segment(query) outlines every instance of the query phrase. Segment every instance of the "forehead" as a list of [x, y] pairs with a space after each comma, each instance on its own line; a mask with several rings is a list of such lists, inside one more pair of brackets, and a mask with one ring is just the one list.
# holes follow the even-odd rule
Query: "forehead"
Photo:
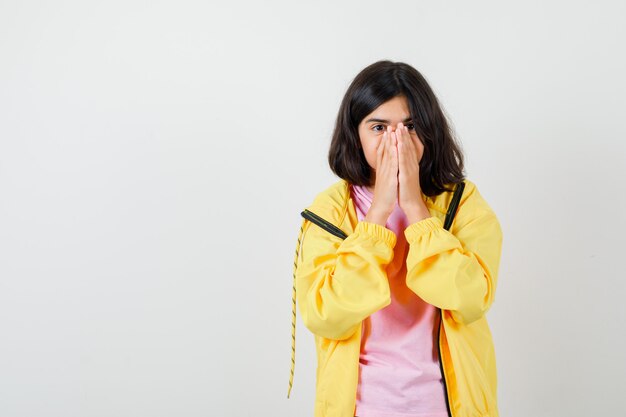
[[411, 120], [411, 116], [408, 107], [408, 103], [405, 97], [401, 96], [402, 97], [395, 97], [383, 103], [364, 118], [363, 123], [377, 122], [384, 123], [391, 123], [406, 122]]

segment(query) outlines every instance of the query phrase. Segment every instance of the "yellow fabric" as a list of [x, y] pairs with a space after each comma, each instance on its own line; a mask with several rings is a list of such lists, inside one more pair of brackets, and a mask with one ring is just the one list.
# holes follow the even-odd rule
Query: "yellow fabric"
[[[466, 179], [466, 185], [454, 220], [449, 231], [442, 227], [453, 192], [446, 192], [434, 197], [422, 196], [432, 216], [410, 225], [403, 231], [410, 247], [407, 257], [407, 286], [428, 303], [442, 309], [440, 344], [449, 405], [453, 417], [498, 417], [496, 359], [491, 335], [485, 315], [494, 301], [502, 243], [502, 233], [498, 219], [472, 182]], [[294, 267], [294, 314], [296, 300], [304, 325], [314, 334], [317, 356], [315, 417], [353, 417], [355, 410], [362, 321], [376, 311], [392, 303], [385, 268], [392, 261], [397, 237], [394, 232], [378, 224], [358, 220], [347, 182], [341, 179], [317, 195], [308, 209], [342, 229], [349, 237], [341, 239], [305, 219], [302, 223]], [[292, 355], [292, 379], [294, 362]]]

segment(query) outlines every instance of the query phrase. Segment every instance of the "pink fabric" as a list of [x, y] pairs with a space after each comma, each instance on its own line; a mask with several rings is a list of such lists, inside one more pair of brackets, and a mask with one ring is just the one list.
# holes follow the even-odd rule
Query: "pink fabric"
[[[448, 417], [441, 374], [437, 341], [437, 331], [439, 324], [439, 314], [436, 308], [423, 300], [406, 286], [406, 257], [409, 247], [403, 234], [409, 222], [397, 203], [386, 224], [387, 228], [395, 232], [397, 239], [392, 262], [388, 265], [387, 270], [391, 293], [391, 304], [375, 312], [363, 322], [363, 333], [359, 363], [359, 376], [355, 414], [359, 417]], [[373, 199], [373, 194], [365, 187], [351, 185], [351, 192], [359, 220], [363, 221]]]

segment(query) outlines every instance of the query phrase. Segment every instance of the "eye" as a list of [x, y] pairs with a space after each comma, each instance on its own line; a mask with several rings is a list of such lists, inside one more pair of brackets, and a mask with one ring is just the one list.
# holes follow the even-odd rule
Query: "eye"
[[[381, 132], [387, 129], [382, 125], [380, 124], [376, 125], [375, 124], [372, 128], [376, 131]], [[375, 129], [378, 127], [382, 127], [382, 130]]]
[[415, 130], [415, 128], [414, 124], [410, 123], [406, 125], [409, 130]]

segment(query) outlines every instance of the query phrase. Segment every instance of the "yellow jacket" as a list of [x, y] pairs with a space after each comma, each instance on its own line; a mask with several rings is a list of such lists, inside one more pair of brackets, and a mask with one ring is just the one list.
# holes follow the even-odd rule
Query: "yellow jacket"
[[[474, 183], [465, 178], [465, 188], [449, 231], [443, 228], [443, 224], [453, 192], [446, 192], [434, 197], [422, 196], [432, 216], [409, 225], [404, 232], [408, 244], [406, 285], [425, 301], [439, 308], [441, 315], [438, 342], [448, 409], [451, 417], [498, 417], [496, 360], [491, 334], [485, 315], [494, 301], [502, 242], [501, 227], [495, 214], [480, 194]], [[292, 384], [295, 361], [295, 304], [297, 300], [304, 325], [314, 334], [317, 355], [315, 417], [354, 417], [361, 341], [362, 320], [391, 303], [390, 291], [385, 268], [392, 261], [397, 237], [394, 232], [378, 224], [359, 220], [347, 181], [341, 179], [317, 195], [308, 210], [334, 225], [326, 230], [306, 219], [302, 222], [294, 266], [293, 352], [289, 391]], [[345, 237], [336, 236], [344, 231]]]

